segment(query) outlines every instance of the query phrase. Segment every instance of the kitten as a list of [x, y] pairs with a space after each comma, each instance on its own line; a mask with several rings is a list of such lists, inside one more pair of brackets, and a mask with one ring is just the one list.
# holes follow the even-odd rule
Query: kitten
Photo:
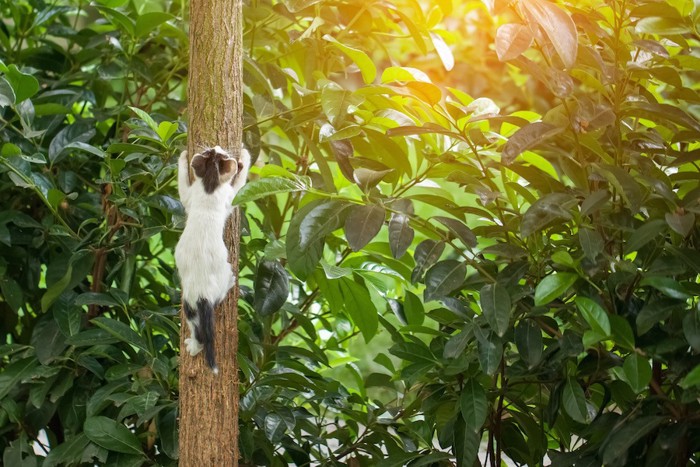
[[179, 194], [187, 216], [184, 230], [175, 250], [175, 258], [182, 285], [182, 299], [190, 335], [185, 341], [187, 351], [193, 356], [204, 350], [206, 362], [215, 374], [219, 372], [215, 362], [214, 341], [214, 309], [225, 297], [237, 280], [228, 261], [228, 250], [223, 240], [224, 227], [233, 209], [232, 200], [245, 183], [250, 165], [250, 154], [242, 147], [239, 161], [235, 159], [226, 151], [216, 146], [194, 155], [191, 165], [195, 175], [194, 181], [190, 184], [186, 150], [182, 152], [179, 161], [178, 174]]

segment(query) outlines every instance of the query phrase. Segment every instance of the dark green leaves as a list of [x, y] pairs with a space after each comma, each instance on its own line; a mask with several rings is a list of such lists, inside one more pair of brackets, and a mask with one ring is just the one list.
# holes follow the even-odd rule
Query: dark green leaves
[[258, 267], [255, 281], [254, 292], [255, 290], [254, 305], [255, 310], [263, 316], [268, 316], [277, 311], [283, 306], [287, 299], [289, 292], [289, 279], [286, 271], [282, 265], [277, 261], [262, 260]]
[[575, 199], [569, 195], [564, 193], [552, 193], [541, 198], [534, 202], [526, 212], [522, 219], [522, 223], [520, 228], [521, 234], [525, 237], [529, 236], [553, 224], [557, 221], [568, 221], [572, 216], [570, 210], [575, 204]]
[[299, 277], [305, 278], [314, 270], [322, 255], [325, 238], [328, 234], [340, 227], [344, 221], [345, 209], [348, 205], [342, 201], [332, 200], [315, 200], [306, 205], [296, 213], [289, 225], [286, 244], [287, 256], [291, 270]]
[[466, 267], [465, 263], [455, 260], [445, 260], [436, 264], [428, 270], [425, 279], [426, 288], [425, 291], [425, 300], [428, 301], [440, 298], [448, 295], [455, 290], [460, 287], [464, 280], [466, 272]]
[[461, 415], [466, 425], [467, 430], [477, 433], [480, 432], [488, 414], [488, 403], [486, 393], [477, 380], [472, 378], [466, 381], [462, 389], [460, 397], [460, 409]]
[[143, 452], [140, 443], [134, 434], [125, 426], [110, 418], [101, 416], [86, 418], [83, 428], [86, 436], [94, 443], [108, 450], [128, 454], [133, 454], [142, 455]]
[[352, 319], [354, 323], [360, 330], [367, 343], [377, 332], [379, 322], [376, 308], [373, 304], [367, 288], [349, 279], [341, 278], [339, 282], [345, 310]]
[[543, 122], [535, 122], [527, 125], [521, 128], [512, 135], [508, 140], [503, 149], [502, 156], [502, 162], [507, 165], [511, 163], [523, 152], [534, 147], [539, 144], [563, 132], [564, 128], [559, 127]]
[[345, 231], [346, 237], [350, 246], [353, 251], [359, 251], [377, 235], [383, 224], [385, 219], [385, 211], [383, 207], [376, 205], [367, 205], [365, 206], [356, 206], [351, 209], [345, 221]]
[[509, 293], [507, 289], [497, 283], [492, 284], [488, 284], [480, 290], [480, 300], [482, 312], [492, 330], [501, 338], [508, 329], [509, 325], [511, 306], [511, 301]]
[[392, 256], [398, 259], [404, 255], [411, 244], [415, 235], [413, 228], [410, 227], [409, 222], [409, 218], [406, 214], [400, 213], [393, 213], [388, 226], [389, 236], [389, 240]]

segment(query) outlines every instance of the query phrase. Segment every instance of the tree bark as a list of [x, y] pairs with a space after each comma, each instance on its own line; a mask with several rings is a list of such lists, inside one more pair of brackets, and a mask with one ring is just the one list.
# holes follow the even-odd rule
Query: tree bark
[[[188, 97], [188, 151], [190, 156], [204, 147], [221, 146], [237, 157], [240, 152], [242, 136], [242, 15], [241, 0], [190, 0], [190, 51]], [[180, 362], [179, 466], [238, 466], [238, 407], [239, 401], [237, 351], [238, 344], [237, 313], [238, 288], [236, 283], [225, 300], [215, 311], [216, 355], [220, 373], [215, 376], [207, 367], [201, 354], [192, 358], [186, 351], [181, 351]], [[239, 238], [239, 214], [236, 208], [225, 231], [225, 241], [229, 249], [229, 260], [237, 272], [238, 266]], [[183, 325], [179, 348], [185, 349], [183, 341], [188, 331]], [[182, 323], [186, 319], [181, 311]]]

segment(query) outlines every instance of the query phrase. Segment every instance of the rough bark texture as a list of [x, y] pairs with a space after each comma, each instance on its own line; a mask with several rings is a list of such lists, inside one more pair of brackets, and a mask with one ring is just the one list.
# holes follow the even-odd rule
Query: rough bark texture
[[[189, 128], [189, 155], [205, 147], [219, 145], [238, 156], [241, 144], [242, 90], [241, 0], [190, 0], [190, 59], [188, 97]], [[238, 367], [236, 358], [238, 342], [237, 319], [238, 287], [233, 287], [226, 300], [216, 309], [216, 353], [220, 374], [215, 376], [206, 366], [201, 355], [191, 357], [185, 352], [181, 352], [180, 365], [179, 466], [238, 466]], [[239, 215], [236, 209], [225, 233], [225, 240], [229, 248], [229, 259], [237, 270], [238, 261]], [[183, 341], [189, 331], [183, 325], [180, 346], [184, 350]]]

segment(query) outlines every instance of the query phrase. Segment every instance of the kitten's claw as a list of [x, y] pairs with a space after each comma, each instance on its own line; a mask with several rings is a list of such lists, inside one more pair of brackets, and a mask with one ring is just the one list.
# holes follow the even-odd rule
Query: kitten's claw
[[186, 338], [184, 342], [186, 347], [186, 349], [191, 356], [195, 356], [202, 351], [203, 347], [196, 339], [192, 338]]

